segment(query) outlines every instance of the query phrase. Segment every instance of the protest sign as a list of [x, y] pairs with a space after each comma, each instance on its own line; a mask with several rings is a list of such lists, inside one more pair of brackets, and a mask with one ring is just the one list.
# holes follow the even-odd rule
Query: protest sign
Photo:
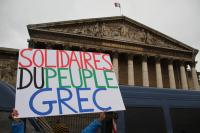
[[91, 113], [95, 112], [110, 111], [124, 110], [125, 109], [121, 95], [115, 75], [112, 68], [112, 64], [110, 58], [111, 57], [107, 54], [90, 52], [74, 51], [57, 50], [37, 49], [23, 49], [19, 51], [18, 70], [17, 76], [16, 95], [15, 107], [19, 113], [19, 118], [29, 117], [50, 116], [72, 114]]

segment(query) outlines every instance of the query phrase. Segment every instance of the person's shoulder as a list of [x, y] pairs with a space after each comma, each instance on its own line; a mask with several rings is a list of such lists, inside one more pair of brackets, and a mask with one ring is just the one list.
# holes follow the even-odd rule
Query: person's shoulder
[[12, 122], [12, 126], [18, 126], [22, 125], [23, 127], [24, 123], [22, 120], [19, 120], [17, 121], [13, 120]]
[[95, 119], [92, 123], [96, 124], [97, 125], [101, 125], [101, 121], [99, 119]]

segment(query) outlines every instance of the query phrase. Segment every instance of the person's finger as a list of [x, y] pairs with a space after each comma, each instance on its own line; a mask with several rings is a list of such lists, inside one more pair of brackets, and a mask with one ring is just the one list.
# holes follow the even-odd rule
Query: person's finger
[[13, 109], [13, 113], [15, 114], [19, 114], [17, 110], [15, 109]]
[[99, 120], [102, 121], [104, 120], [106, 116], [104, 112], [101, 112], [99, 115]]
[[17, 113], [19, 112], [15, 109], [14, 108], [13, 112]]
[[19, 114], [18, 111], [14, 110], [11, 114], [13, 118], [16, 117], [18, 117]]
[[19, 116], [17, 114], [13, 113], [12, 116], [13, 118]]

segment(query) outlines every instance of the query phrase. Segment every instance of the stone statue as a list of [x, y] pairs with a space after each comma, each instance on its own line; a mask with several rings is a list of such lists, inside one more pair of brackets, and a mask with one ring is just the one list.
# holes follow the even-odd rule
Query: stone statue
[[128, 38], [128, 34], [129, 30], [125, 25], [122, 25], [120, 28], [121, 37], [128, 39], [126, 38]]
[[147, 35], [147, 42], [146, 40], [147, 44], [153, 45], [156, 45], [156, 39], [153, 35], [148, 32]]
[[111, 34], [110, 30], [111, 32], [110, 28], [105, 25], [105, 24], [106, 23], [102, 24], [102, 36], [108, 36], [106, 37], [111, 36]]
[[0, 80], [4, 81], [14, 86], [16, 85], [16, 75], [17, 71], [16, 73], [17, 69], [17, 60], [0, 60]]
[[146, 34], [144, 30], [142, 30], [144, 29], [140, 30], [135, 34], [135, 38], [137, 41], [144, 42], [146, 41]]
[[100, 36], [100, 32], [99, 25], [97, 22], [93, 27], [93, 28], [92, 32], [94, 36]]

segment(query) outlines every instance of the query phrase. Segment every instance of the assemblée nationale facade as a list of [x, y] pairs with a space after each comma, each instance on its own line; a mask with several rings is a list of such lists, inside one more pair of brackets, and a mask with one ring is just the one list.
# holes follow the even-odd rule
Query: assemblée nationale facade
[[[120, 16], [118, 17], [113, 17], [77, 20], [39, 24], [35, 24], [27, 26], [30, 37], [28, 41], [29, 48], [48, 49], [72, 50], [98, 52], [109, 53], [113, 63], [113, 67], [120, 84], [135, 86], [140, 86], [162, 88], [193, 90], [199, 90], [199, 84], [198, 75], [195, 69], [195, 58], [198, 52], [198, 50], [191, 47], [159, 32], [133, 20], [124, 16]], [[0, 79], [5, 81], [15, 86], [16, 78], [16, 74], [18, 50], [6, 48], [0, 48]]]

